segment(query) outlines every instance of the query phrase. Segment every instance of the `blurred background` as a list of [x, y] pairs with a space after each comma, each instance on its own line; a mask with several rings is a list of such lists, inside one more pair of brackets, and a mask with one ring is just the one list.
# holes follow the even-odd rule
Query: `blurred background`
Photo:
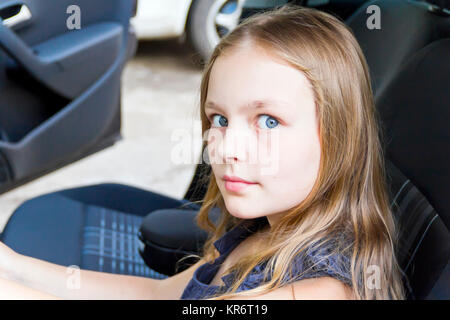
[[191, 133], [191, 126], [200, 124], [190, 119], [199, 119], [197, 110], [198, 92], [201, 75], [201, 67], [195, 63], [195, 53], [186, 44], [182, 44], [177, 40], [140, 40], [135, 57], [127, 63], [122, 76], [122, 139], [112, 146], [10, 191], [0, 195], [0, 228], [2, 229], [15, 209], [24, 201], [38, 195], [66, 188], [106, 182], [117, 182], [152, 190], [177, 198], [182, 198], [194, 173], [195, 164], [181, 165], [170, 162], [171, 138], [171, 131], [184, 128]]

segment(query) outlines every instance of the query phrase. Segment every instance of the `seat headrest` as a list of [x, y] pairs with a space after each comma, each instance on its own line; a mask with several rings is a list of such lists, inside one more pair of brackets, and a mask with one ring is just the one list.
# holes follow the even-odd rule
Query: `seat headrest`
[[[353, 32], [366, 58], [370, 70], [373, 90], [375, 98], [382, 94], [397, 73], [402, 63], [416, 52], [434, 41], [450, 37], [450, 19], [439, 14], [433, 14], [428, 3], [416, 1], [382, 0], [374, 0], [363, 4], [355, 13], [348, 18], [346, 22]], [[374, 5], [380, 8], [380, 29], [370, 29], [366, 26], [368, 17], [367, 7]]]

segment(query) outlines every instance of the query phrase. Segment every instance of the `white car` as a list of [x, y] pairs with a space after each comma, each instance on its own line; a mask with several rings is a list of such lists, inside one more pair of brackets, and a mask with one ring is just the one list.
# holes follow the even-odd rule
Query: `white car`
[[202, 58], [207, 59], [212, 50], [219, 41], [221, 37], [237, 26], [241, 19], [251, 14], [252, 10], [258, 10], [284, 4], [289, 0], [138, 0], [137, 10], [137, 14], [131, 21], [135, 29], [139, 39], [158, 39], [178, 37], [185, 35], [187, 39], [196, 51], [198, 51]]

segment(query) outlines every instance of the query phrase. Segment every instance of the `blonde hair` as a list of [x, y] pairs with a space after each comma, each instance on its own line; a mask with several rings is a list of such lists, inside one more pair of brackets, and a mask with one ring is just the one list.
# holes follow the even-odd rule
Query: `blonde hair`
[[[334, 251], [346, 254], [351, 262], [352, 291], [354, 299], [404, 299], [404, 291], [401, 279], [401, 271], [396, 258], [395, 247], [397, 242], [395, 221], [390, 209], [385, 182], [384, 163], [367, 63], [359, 46], [350, 29], [343, 23], [329, 14], [313, 9], [286, 5], [274, 10], [255, 14], [245, 20], [221, 40], [205, 65], [201, 84], [200, 107], [203, 134], [210, 126], [204, 111], [210, 73], [215, 60], [224, 53], [240, 46], [251, 44], [274, 54], [302, 72], [308, 79], [314, 92], [321, 149], [320, 167], [316, 181], [309, 195], [299, 204], [287, 212], [268, 233], [261, 233], [268, 245], [257, 252], [249, 253], [224, 272], [235, 272], [235, 281], [228, 291], [219, 293], [212, 299], [218, 299], [266, 293], [284, 285], [283, 280], [289, 273], [295, 256], [316, 245], [334, 241], [344, 235], [349, 242], [340, 242]], [[219, 255], [213, 244], [227, 231], [244, 221], [228, 213], [213, 174], [206, 174], [202, 180], [208, 187], [196, 220], [199, 227], [209, 232], [209, 237], [203, 248], [203, 258], [210, 263]], [[266, 278], [272, 269], [271, 279], [252, 289], [236, 292], [244, 280], [257, 265], [266, 262], [267, 266], [264, 272]], [[366, 274], [372, 265], [380, 268], [380, 285], [379, 289], [371, 289], [366, 284], [371, 274]], [[221, 209], [220, 220], [215, 225], [209, 218], [208, 212], [215, 206]]]

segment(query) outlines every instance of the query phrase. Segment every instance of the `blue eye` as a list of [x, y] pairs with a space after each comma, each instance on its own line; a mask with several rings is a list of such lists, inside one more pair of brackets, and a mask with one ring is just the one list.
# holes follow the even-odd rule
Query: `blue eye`
[[[272, 129], [276, 127], [279, 123], [276, 119], [268, 115], [260, 115], [260, 119], [258, 120], [258, 124], [261, 128], [266, 129]], [[227, 126], [228, 122], [226, 118], [219, 114], [215, 114], [212, 116], [212, 120], [214, 127], [220, 127]]]
[[261, 128], [266, 129], [266, 127], [269, 129], [271, 129], [277, 126], [278, 125], [278, 121], [274, 118], [268, 115], [261, 115], [260, 120], [258, 120], [258, 124]]
[[[227, 126], [228, 122], [226, 118], [218, 114], [214, 114], [212, 118], [214, 126], [219, 127], [223, 126]], [[217, 117], [222, 117], [217, 121], [216, 122]]]

